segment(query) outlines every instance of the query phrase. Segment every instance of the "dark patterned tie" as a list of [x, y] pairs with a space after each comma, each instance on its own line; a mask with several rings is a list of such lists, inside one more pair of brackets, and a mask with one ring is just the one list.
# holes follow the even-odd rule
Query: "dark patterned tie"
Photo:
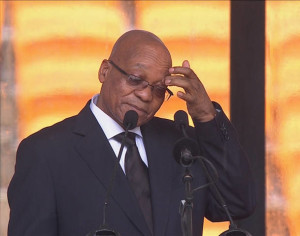
[[[135, 138], [136, 134], [129, 131], [125, 144], [127, 147], [127, 151], [125, 157], [125, 170], [127, 178], [134, 192], [144, 216], [149, 228], [153, 236], [152, 208], [151, 205], [151, 198], [149, 178], [148, 172], [148, 168], [142, 160], [135, 142]], [[116, 134], [115, 139], [121, 143], [125, 133], [121, 133], [117, 135]]]

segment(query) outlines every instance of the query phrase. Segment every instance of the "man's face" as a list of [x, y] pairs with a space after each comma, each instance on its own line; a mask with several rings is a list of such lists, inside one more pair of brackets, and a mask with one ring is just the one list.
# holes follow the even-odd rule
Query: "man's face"
[[[164, 97], [157, 96], [152, 90], [150, 86], [140, 90], [133, 87], [128, 84], [127, 77], [114, 67], [112, 64], [105, 60], [100, 67], [99, 78], [102, 83], [102, 87], [99, 100], [97, 105], [107, 114], [120, 124], [122, 125], [123, 119], [125, 114], [128, 110], [132, 110], [136, 111], [139, 117], [138, 122], [138, 126], [144, 124], [153, 117], [164, 101]], [[115, 58], [114, 63], [129, 74], [134, 75], [146, 81], [151, 85], [163, 85], [163, 81], [169, 70], [171, 63], [168, 57], [158, 57], [154, 52], [150, 52], [144, 53], [131, 58], [131, 59], [119, 61]]]

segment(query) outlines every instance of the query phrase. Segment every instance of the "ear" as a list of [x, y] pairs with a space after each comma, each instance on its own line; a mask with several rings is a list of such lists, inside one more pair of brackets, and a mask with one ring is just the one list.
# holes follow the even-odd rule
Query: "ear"
[[101, 83], [104, 83], [108, 75], [109, 70], [110, 68], [109, 63], [105, 58], [102, 62], [98, 72], [98, 78]]

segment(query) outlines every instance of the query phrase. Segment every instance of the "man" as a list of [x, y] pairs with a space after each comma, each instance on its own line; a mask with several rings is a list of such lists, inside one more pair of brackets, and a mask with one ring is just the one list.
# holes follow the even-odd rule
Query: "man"
[[[144, 235], [169, 236], [182, 235], [180, 223], [179, 204], [184, 198], [183, 168], [173, 160], [173, 144], [183, 135], [175, 128], [174, 121], [153, 117], [168, 95], [172, 94], [167, 86], [176, 86], [182, 88], [184, 92], [178, 92], [177, 96], [185, 101], [196, 128], [188, 127], [188, 134], [197, 141], [202, 155], [211, 161], [217, 169], [219, 176], [217, 185], [227, 204], [231, 215], [235, 218], [248, 216], [253, 210], [255, 203], [253, 183], [247, 160], [238, 142], [235, 132], [219, 105], [211, 102], [202, 84], [189, 65], [189, 61], [184, 61], [182, 66], [173, 67], [169, 51], [159, 38], [150, 32], [134, 30], [123, 34], [115, 44], [108, 60], [103, 60], [99, 70], [98, 76], [102, 86], [100, 94], [93, 97], [79, 114], [38, 132], [23, 140], [18, 148], [15, 174], [9, 187], [8, 196], [11, 212], [8, 232], [8, 236], [27, 235], [64, 235], [85, 235], [97, 229], [103, 220], [102, 211], [120, 144], [115, 135], [124, 132], [123, 121], [125, 113], [129, 110], [135, 110], [138, 115], [137, 128], [130, 130], [136, 134], [135, 139], [148, 176], [147, 185], [149, 189], [147, 204], [141, 204], [129, 179], [131, 172], [126, 171], [125, 149], [116, 172], [115, 183], [108, 202], [105, 219], [108, 226], [124, 236]], [[202, 235], [203, 217], [216, 221], [229, 220], [210, 188], [204, 188], [194, 193], [193, 222], [193, 235]], [[191, 168], [194, 179], [192, 185], [196, 188], [208, 182], [200, 163], [196, 162]], [[146, 214], [143, 208], [150, 203]]]

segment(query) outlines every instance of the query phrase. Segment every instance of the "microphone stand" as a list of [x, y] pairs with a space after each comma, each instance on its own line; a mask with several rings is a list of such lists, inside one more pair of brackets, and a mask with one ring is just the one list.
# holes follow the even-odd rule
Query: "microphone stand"
[[183, 181], [185, 184], [185, 200], [182, 201], [180, 207], [179, 211], [181, 216], [181, 225], [183, 236], [192, 236], [193, 229], [192, 222], [193, 202], [193, 191], [191, 188], [191, 184], [193, 180], [193, 178], [190, 172], [188, 167], [186, 167], [184, 176], [183, 177]]
[[[179, 139], [175, 144], [173, 151], [174, 156], [176, 161], [185, 168], [185, 173], [183, 177], [183, 181], [185, 185], [185, 199], [181, 203], [179, 211], [181, 216], [181, 225], [183, 236], [192, 236], [193, 232], [192, 222], [193, 200], [193, 192], [194, 192], [210, 185], [212, 185], [212, 189], [216, 196], [217, 200], [221, 205], [224, 210], [227, 217], [230, 222], [229, 230], [222, 233], [218, 236], [251, 236], [251, 234], [244, 230], [237, 228], [237, 226], [234, 222], [231, 216], [227, 205], [218, 188], [217, 189], [216, 180], [218, 179], [218, 175], [217, 171], [212, 163], [207, 159], [203, 157], [198, 155], [198, 145], [194, 140], [189, 138], [185, 128], [188, 124], [188, 120], [187, 115], [184, 111], [177, 111], [174, 116], [174, 121], [181, 131], [183, 135], [183, 138]], [[193, 178], [190, 172], [189, 168], [193, 163], [196, 159], [200, 159], [201, 164], [206, 176], [210, 182], [194, 189], [191, 189], [191, 183]], [[214, 180], [205, 163], [205, 162], [209, 164], [215, 174], [216, 178]]]
[[179, 163], [185, 168], [185, 172], [182, 180], [185, 185], [185, 199], [181, 203], [179, 210], [181, 216], [181, 220], [182, 236], [193, 236], [192, 212], [193, 214], [193, 196], [194, 190], [192, 189], [192, 185], [193, 177], [190, 171], [190, 168], [194, 162], [195, 158], [194, 159], [193, 154], [198, 153], [198, 147], [195, 141], [187, 137], [186, 131], [185, 131], [183, 126], [182, 128], [182, 133], [186, 136], [178, 140], [175, 144], [173, 152], [176, 160]]
[[109, 187], [106, 196], [103, 211], [103, 220], [102, 225], [101, 225], [99, 230], [96, 231], [94, 235], [90, 235], [93, 236], [99, 236], [103, 235], [112, 236], [119, 236], [121, 235], [117, 232], [113, 230], [109, 229], [109, 228], [106, 223], [106, 210], [108, 206], [109, 200], [110, 195], [112, 190], [114, 186], [117, 169], [118, 165], [120, 161], [121, 157], [125, 144], [125, 139], [127, 138], [129, 127], [126, 127], [125, 134], [122, 140], [120, 149], [118, 155], [117, 160], [115, 163], [112, 176], [111, 178]]
[[[217, 189], [216, 180], [218, 179], [218, 175], [217, 171], [212, 163], [208, 160], [202, 156], [193, 156], [188, 149], [190, 148], [184, 148], [181, 152], [180, 156], [181, 158], [179, 161], [182, 166], [185, 167], [185, 173], [183, 177], [183, 181], [185, 185], [185, 200], [182, 201], [180, 207], [179, 212], [181, 216], [181, 224], [182, 232], [183, 236], [192, 236], [193, 234], [192, 220], [193, 202], [193, 193], [201, 189], [210, 185], [212, 188], [218, 201], [221, 205], [224, 210], [227, 217], [230, 223], [229, 229], [219, 235], [220, 236], [253, 236], [245, 230], [238, 228], [234, 222], [230, 213], [227, 205], [218, 188]], [[193, 176], [191, 174], [189, 168], [197, 158], [200, 162], [207, 178], [209, 179], [208, 183], [194, 189], [192, 189], [191, 184], [193, 180]], [[190, 143], [190, 138], [184, 138], [179, 140], [175, 145], [174, 151], [178, 150], [178, 146], [182, 147], [183, 139], [186, 143], [188, 139]], [[213, 171], [216, 177], [215, 179], [213, 178], [204, 162], [209, 164]]]
[[125, 134], [122, 140], [120, 149], [118, 155], [117, 160], [115, 163], [112, 175], [110, 181], [109, 187], [106, 195], [103, 210], [103, 220], [102, 224], [99, 228], [99, 230], [97, 230], [86, 235], [87, 236], [119, 236], [121, 235], [117, 232], [113, 230], [109, 229], [109, 228], [106, 223], [106, 210], [109, 202], [109, 198], [112, 190], [114, 186], [115, 178], [117, 170], [118, 165], [120, 161], [121, 157], [125, 144], [125, 142], [124, 142], [128, 134], [129, 126], [129, 124], [127, 128], [126, 126]]
[[181, 166], [185, 167], [185, 172], [182, 180], [185, 186], [185, 199], [181, 201], [181, 206], [180, 204], [179, 212], [181, 216], [181, 227], [183, 236], [192, 236], [193, 232], [192, 216], [193, 210], [193, 194], [194, 190], [192, 190], [192, 185], [193, 177], [191, 173], [189, 167], [193, 164], [194, 160], [193, 155], [198, 154], [198, 146], [196, 142], [188, 137], [185, 127], [188, 126], [188, 117], [185, 111], [177, 111], [174, 116], [174, 120], [176, 125], [182, 133], [183, 137], [178, 140], [175, 144], [173, 151], [174, 158]]
[[109, 228], [106, 223], [106, 210], [108, 206], [110, 196], [114, 185], [117, 172], [118, 165], [120, 161], [123, 150], [125, 145], [125, 141], [128, 135], [128, 131], [136, 127], [138, 119], [138, 115], [135, 111], [131, 110], [130, 110], [128, 111], [127, 111], [124, 117], [123, 124], [125, 128], [125, 133], [122, 140], [120, 149], [118, 155], [117, 160], [115, 163], [112, 175], [111, 176], [110, 183], [106, 194], [105, 199], [103, 210], [103, 220], [102, 224], [99, 228], [98, 230], [89, 233], [85, 236], [119, 236], [121, 235], [117, 232], [113, 230], [109, 229]]

